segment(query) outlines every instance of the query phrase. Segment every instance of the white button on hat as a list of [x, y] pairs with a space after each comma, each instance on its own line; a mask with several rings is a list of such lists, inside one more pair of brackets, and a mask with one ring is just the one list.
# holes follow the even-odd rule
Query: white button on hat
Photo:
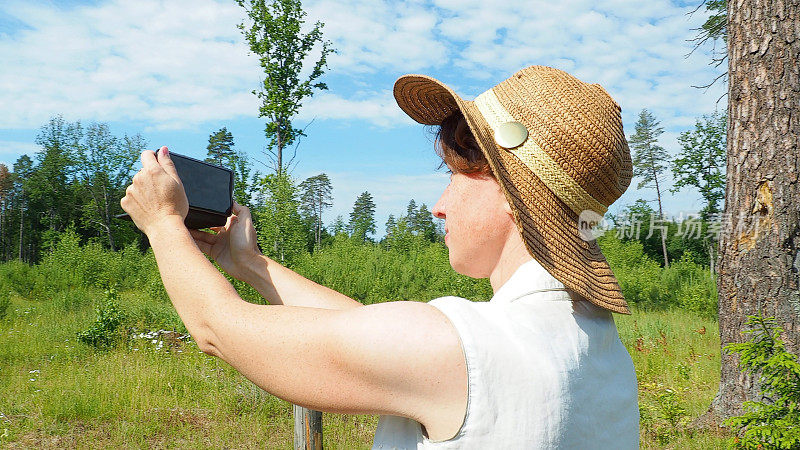
[[524, 143], [528, 136], [528, 131], [524, 125], [518, 122], [514, 121], [500, 124], [495, 131], [494, 135], [496, 143], [503, 148], [509, 149], [517, 147]]

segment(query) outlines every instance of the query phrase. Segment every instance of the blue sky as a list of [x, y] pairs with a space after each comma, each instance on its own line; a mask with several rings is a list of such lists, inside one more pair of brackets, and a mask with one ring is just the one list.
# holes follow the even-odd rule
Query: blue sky
[[[566, 70], [584, 81], [601, 84], [622, 107], [626, 135], [631, 136], [640, 109], [648, 108], [666, 129], [659, 142], [673, 155], [678, 151], [677, 135], [692, 127], [697, 117], [726, 107], [721, 82], [705, 91], [690, 86], [707, 84], [724, 69], [708, 66], [710, 45], [687, 58], [695, 30], [707, 18], [704, 9], [688, 16], [698, 2], [615, 0], [608, 1], [470, 0], [305, 0], [309, 23], [318, 20], [325, 22], [324, 33], [339, 53], [329, 56], [329, 70], [324, 79], [330, 88], [306, 101], [296, 123], [307, 128], [308, 137], [301, 141], [292, 175], [299, 180], [324, 172], [332, 178], [334, 205], [324, 218], [330, 224], [339, 213], [346, 218], [357, 196], [366, 189], [376, 201], [379, 235], [389, 214], [402, 214], [409, 199], [432, 206], [447, 183], [447, 175], [438, 170], [429, 130], [405, 117], [390, 95], [394, 79], [406, 73], [422, 73], [436, 77], [470, 99], [525, 66], [538, 63]], [[257, 116], [258, 101], [250, 92], [258, 86], [260, 73], [256, 58], [249, 54], [237, 26], [245, 14], [233, 1], [196, 0], [80, 1], [10, 1], [0, 3], [0, 162], [10, 166], [22, 154], [36, 153], [34, 139], [40, 127], [57, 113], [72, 121], [109, 123], [115, 134], [140, 132], [154, 148], [166, 144], [172, 151], [204, 158], [209, 134], [224, 126], [232, 132], [238, 149], [246, 151], [254, 160], [265, 162], [263, 123]], [[689, 190], [663, 198], [667, 215], [698, 211], [702, 206], [698, 193]], [[635, 178], [627, 192], [609, 209], [613, 213], [640, 198], [655, 200], [655, 191], [637, 190]]]

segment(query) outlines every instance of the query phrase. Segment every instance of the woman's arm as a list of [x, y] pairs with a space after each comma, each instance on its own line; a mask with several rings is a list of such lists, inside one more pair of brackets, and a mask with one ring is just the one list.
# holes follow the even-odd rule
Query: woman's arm
[[415, 419], [425, 426], [431, 438], [444, 439], [453, 436], [460, 426], [466, 410], [467, 384], [465, 360], [457, 333], [446, 317], [437, 309], [424, 303], [396, 302], [337, 310], [304, 307], [256, 305], [243, 301], [230, 284], [202, 254], [183, 223], [188, 207], [179, 179], [166, 153], [156, 161], [152, 151], [142, 154], [143, 170], [135, 178], [121, 204], [150, 240], [167, 293], [192, 336], [204, 352], [220, 357], [262, 388], [279, 397], [300, 405], [328, 412], [393, 414]]
[[329, 309], [342, 309], [363, 306], [361, 303], [342, 294], [305, 278], [264, 255], [259, 251], [251, 214], [248, 208], [234, 202], [233, 215], [224, 227], [215, 228], [216, 234], [195, 230], [189, 231], [199, 248], [214, 259], [230, 275], [251, 285], [272, 305], [300, 306]]

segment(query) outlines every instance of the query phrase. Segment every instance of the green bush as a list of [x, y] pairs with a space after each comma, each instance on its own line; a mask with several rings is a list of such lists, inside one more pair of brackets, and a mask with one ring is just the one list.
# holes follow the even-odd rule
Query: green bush
[[35, 287], [38, 278], [38, 273], [29, 265], [21, 261], [13, 260], [0, 265], [0, 279], [5, 280], [6, 286], [21, 296], [30, 299]]
[[716, 315], [718, 298], [715, 277], [709, 270], [695, 263], [693, 251], [685, 251], [678, 262], [670, 264], [669, 268], [662, 269], [661, 283], [666, 300], [669, 305], [678, 307], [695, 312], [704, 317], [712, 317]]
[[708, 269], [696, 263], [694, 253], [688, 250], [683, 253], [679, 261], [671, 263], [669, 268], [662, 268], [659, 264], [646, 254], [641, 243], [635, 240], [621, 241], [612, 233], [607, 233], [597, 239], [601, 249], [620, 284], [624, 297], [628, 303], [643, 309], [659, 309], [680, 308], [695, 312], [706, 317], [714, 317], [717, 313], [717, 294], [715, 277]]
[[41, 277], [36, 289], [45, 293], [51, 293], [67, 289], [86, 287], [105, 289], [112, 285], [116, 285], [121, 289], [141, 288], [143, 280], [148, 279], [151, 272], [156, 269], [154, 258], [142, 255], [135, 246], [131, 245], [118, 252], [108, 251], [95, 241], [81, 246], [79, 235], [74, 230], [68, 229], [61, 234], [52, 251], [46, 255], [38, 266]]
[[117, 304], [118, 297], [115, 289], [112, 287], [105, 292], [105, 298], [103, 302], [97, 309], [97, 317], [95, 321], [88, 329], [77, 334], [78, 340], [99, 350], [105, 350], [110, 348], [121, 342], [124, 337], [121, 333], [121, 326], [125, 321], [126, 317]]
[[598, 238], [598, 243], [611, 268], [619, 283], [626, 301], [632, 305], [636, 305], [641, 308], [654, 308], [667, 306], [662, 301], [662, 289], [660, 281], [661, 269], [658, 263], [644, 253], [642, 244], [637, 241], [629, 241], [623, 242], [611, 233], [607, 233]]
[[769, 399], [769, 403], [746, 401], [743, 405], [746, 411], [743, 415], [731, 417], [723, 423], [734, 428], [740, 434], [729, 443], [733, 448], [756, 449], [766, 448], [785, 449], [800, 449], [800, 366], [797, 356], [786, 351], [780, 335], [783, 331], [776, 323], [773, 317], [763, 318], [760, 312], [756, 315], [750, 315], [745, 325], [752, 328], [743, 332], [752, 335], [748, 342], [727, 344], [723, 350], [739, 354], [741, 370], [754, 374], [759, 373], [759, 381], [763, 398]]
[[319, 250], [312, 255], [306, 255], [298, 260], [294, 270], [307, 277], [364, 303], [371, 303], [395, 300], [412, 300], [425, 301], [444, 295], [454, 295], [477, 300], [487, 300], [493, 295], [488, 279], [476, 280], [458, 274], [450, 267], [447, 250], [442, 244], [419, 241], [415, 245], [385, 248], [377, 244], [364, 243], [338, 235], [330, 246]]

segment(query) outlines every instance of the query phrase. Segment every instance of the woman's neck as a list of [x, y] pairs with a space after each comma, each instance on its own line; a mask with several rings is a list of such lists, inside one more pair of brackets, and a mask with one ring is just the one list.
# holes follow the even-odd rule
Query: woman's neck
[[504, 246], [497, 264], [491, 273], [489, 277], [493, 292], [497, 292], [503, 284], [505, 284], [521, 265], [533, 259], [526, 247], [519, 233], [511, 233], [511, 235]]

